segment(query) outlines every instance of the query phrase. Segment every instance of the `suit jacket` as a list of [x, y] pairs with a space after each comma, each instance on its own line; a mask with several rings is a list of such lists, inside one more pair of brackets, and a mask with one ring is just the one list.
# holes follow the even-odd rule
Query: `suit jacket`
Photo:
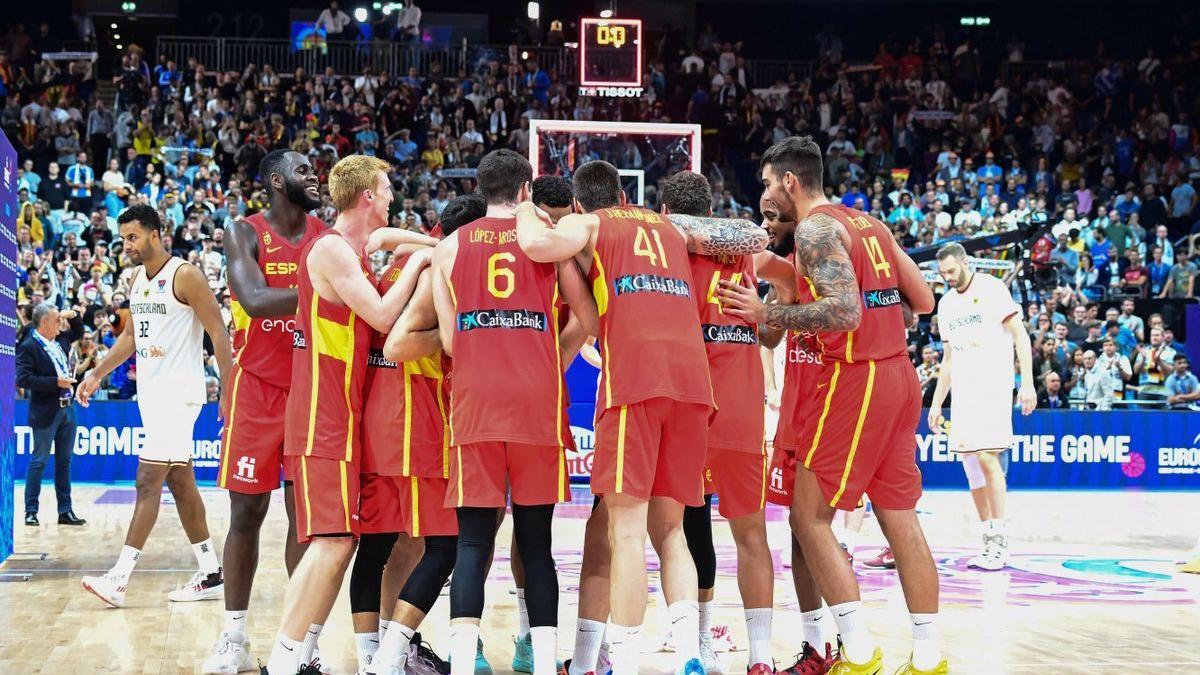
[[[50, 424], [59, 409], [60, 390], [57, 383], [58, 375], [52, 359], [32, 332], [18, 347], [16, 357], [16, 385], [27, 391], [30, 403], [29, 412], [29, 425], [34, 428]], [[64, 354], [69, 354], [70, 346], [69, 341], [64, 348]], [[61, 338], [58, 343], [63, 346]]]
[[[1066, 392], [1060, 389], [1057, 399], [1057, 407], [1053, 409], [1070, 409], [1070, 404]], [[1051, 408], [1049, 395], [1044, 391], [1038, 395], [1036, 408], [1040, 409], [1049, 409]]]

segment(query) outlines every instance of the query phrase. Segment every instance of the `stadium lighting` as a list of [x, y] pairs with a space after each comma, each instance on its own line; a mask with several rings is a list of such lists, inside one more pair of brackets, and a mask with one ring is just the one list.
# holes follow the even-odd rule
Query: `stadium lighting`
[[612, 18], [614, 14], [613, 9], [605, 9], [600, 12], [600, 18]]
[[120, 34], [114, 33], [113, 35], [113, 39], [117, 39], [118, 41], [121, 37]]
[[117, 44], [116, 47], [119, 50], [123, 50], [123, 45], [121, 44]]
[[373, 9], [377, 11], [381, 10], [383, 7], [383, 3], [381, 2], [374, 2], [372, 6]]
[[118, 25], [115, 23], [111, 23], [110, 26], [110, 28], [114, 30], [118, 28]]
[[540, 19], [540, 2], [532, 1], [527, 3], [527, 15], [529, 19], [536, 21]]
[[368, 10], [364, 7], [359, 7], [354, 10], [354, 17], [357, 22], [362, 23], [366, 21], [368, 17]]

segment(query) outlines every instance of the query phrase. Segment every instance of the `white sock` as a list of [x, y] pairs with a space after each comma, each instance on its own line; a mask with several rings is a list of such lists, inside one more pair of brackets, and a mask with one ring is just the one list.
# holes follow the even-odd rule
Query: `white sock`
[[519, 616], [519, 629], [518, 638], [524, 638], [530, 631], [529, 617], [525, 598], [525, 588], [517, 588], [516, 593]]
[[397, 622], [390, 622], [388, 629], [382, 636], [376, 653], [372, 660], [372, 668], [366, 669], [370, 672], [387, 673], [391, 667], [399, 665], [403, 669], [399, 661], [402, 657], [407, 655], [415, 630]]
[[939, 633], [936, 623], [937, 614], [910, 614], [913, 630], [913, 642], [912, 663], [913, 667], [919, 670], [933, 670], [938, 666], [941, 660], [940, 639]]
[[118, 560], [109, 572], [120, 577], [127, 582], [133, 571], [140, 556], [140, 550], [127, 545], [123, 546]]
[[554, 675], [557, 671], [557, 628], [553, 626], [538, 626], [530, 629], [534, 660], [533, 675]]
[[850, 553], [854, 552], [858, 542], [859, 537], [859, 533], [848, 528], [841, 529], [839, 541], [846, 546], [846, 548]]
[[359, 664], [361, 670], [369, 664], [379, 649], [380, 643], [380, 637], [378, 632], [371, 632], [359, 633], [355, 632], [356, 653]]
[[711, 630], [714, 602], [710, 601], [698, 602], [699, 614], [698, 636], [700, 645], [707, 645], [711, 647], [712, 637]]
[[640, 626], [628, 627], [609, 623], [607, 632], [613, 675], [637, 675], [640, 657]]
[[671, 625], [671, 638], [676, 651], [677, 669], [681, 669], [689, 660], [699, 657], [699, 627], [700, 621], [698, 603], [694, 601], [678, 601], [667, 606], [669, 620]]
[[766, 608], [753, 608], [745, 610], [745, 617], [749, 642], [749, 656], [748, 665], [752, 667], [755, 664], [761, 663], [770, 666], [774, 664], [771, 656], [772, 608]]
[[382, 640], [386, 637], [386, 633], [390, 626], [391, 622], [387, 620], [379, 619], [379, 628], [378, 630], [380, 639], [382, 645]]
[[207, 574], [217, 572], [220, 568], [211, 539], [206, 540], [192, 544], [200, 572]]
[[248, 610], [231, 611], [227, 610], [225, 613], [225, 626], [223, 630], [231, 641], [236, 642], [243, 642], [246, 636], [247, 620]]
[[830, 610], [834, 617], [842, 643], [842, 653], [849, 662], [855, 664], [864, 664], [870, 661], [873, 655], [874, 647], [870, 634], [866, 628], [861, 601], [853, 601], [830, 606]]
[[583, 675], [596, 670], [600, 649], [605, 635], [605, 623], [582, 618], [578, 620], [573, 655], [570, 666], [570, 675]]
[[267, 672], [276, 675], [291, 675], [299, 671], [300, 659], [300, 652], [302, 648], [302, 643], [291, 639], [280, 633], [274, 646], [267, 664]]
[[1006, 536], [1006, 522], [1003, 518], [988, 520], [989, 528], [989, 534], [995, 535]]
[[450, 647], [451, 675], [473, 675], [477, 646], [480, 630], [479, 625], [468, 621], [451, 623], [450, 630]]
[[822, 609], [806, 612], [801, 612], [803, 640], [813, 646], [813, 648], [823, 655], [823, 648], [824, 644], [823, 635], [821, 624], [823, 612]]
[[313, 657], [313, 653], [317, 646], [317, 642], [323, 629], [323, 625], [317, 624], [310, 624], [303, 642], [300, 654], [300, 663], [305, 664], [310, 663]]

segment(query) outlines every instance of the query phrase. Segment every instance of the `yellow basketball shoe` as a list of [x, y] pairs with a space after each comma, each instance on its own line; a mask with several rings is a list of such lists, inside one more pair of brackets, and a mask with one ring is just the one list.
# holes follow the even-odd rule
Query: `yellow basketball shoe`
[[840, 654], [834, 664], [827, 672], [830, 675], [881, 675], [883, 672], [883, 656], [881, 648], [876, 647], [870, 661], [864, 664], [857, 664], [844, 660], [844, 655]]
[[933, 670], [919, 670], [912, 665], [911, 661], [896, 671], [895, 675], [948, 675], [948, 662], [943, 659]]

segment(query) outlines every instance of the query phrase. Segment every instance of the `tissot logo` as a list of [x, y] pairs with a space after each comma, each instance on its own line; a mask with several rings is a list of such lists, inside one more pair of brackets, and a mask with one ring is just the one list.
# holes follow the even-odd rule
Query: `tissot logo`
[[369, 351], [367, 363], [369, 367], [373, 367], [395, 369], [397, 365], [396, 363], [385, 358], [381, 350], [373, 349]]
[[460, 332], [467, 332], [477, 329], [497, 328], [516, 329], [531, 329], [541, 332], [546, 330], [547, 325], [544, 313], [524, 309], [510, 310], [496, 309], [498, 310], [475, 310], [458, 314], [458, 328]]
[[746, 325], [725, 325], [703, 324], [702, 331], [705, 342], [710, 343], [729, 343], [749, 345], [757, 345], [758, 339], [753, 328]]
[[647, 292], [665, 294], [683, 298], [691, 298], [689, 283], [679, 279], [649, 274], [637, 274], [617, 277], [614, 281], [614, 294], [618, 296], [625, 294]]
[[878, 290], [864, 291], [864, 304], [867, 309], [882, 308], [898, 305], [901, 301], [901, 296], [898, 288], [888, 288]]

